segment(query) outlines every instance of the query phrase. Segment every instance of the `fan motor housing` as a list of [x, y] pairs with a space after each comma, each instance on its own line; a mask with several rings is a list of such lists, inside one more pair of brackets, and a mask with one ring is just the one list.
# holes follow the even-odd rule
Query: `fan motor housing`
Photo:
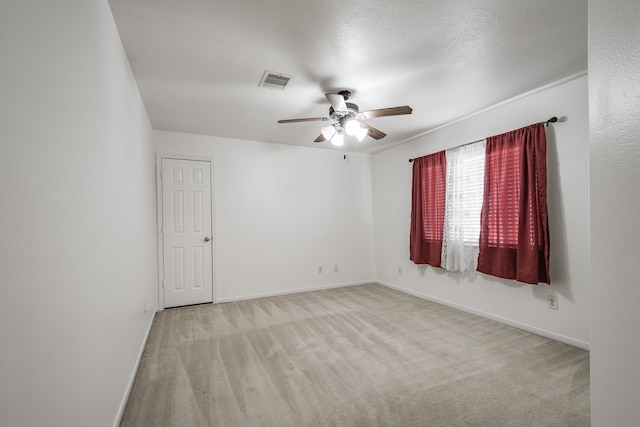
[[334, 120], [339, 121], [345, 118], [352, 118], [357, 116], [359, 112], [359, 106], [353, 103], [346, 102], [347, 111], [335, 111], [333, 107], [330, 107], [329, 112], [330, 117]]

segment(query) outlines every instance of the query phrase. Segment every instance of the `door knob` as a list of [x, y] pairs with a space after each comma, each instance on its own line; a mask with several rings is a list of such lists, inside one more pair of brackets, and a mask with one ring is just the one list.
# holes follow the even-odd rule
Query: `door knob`
[[210, 240], [210, 236], [209, 238], [208, 236], [204, 238], [205, 243], [206, 242], [209, 242]]

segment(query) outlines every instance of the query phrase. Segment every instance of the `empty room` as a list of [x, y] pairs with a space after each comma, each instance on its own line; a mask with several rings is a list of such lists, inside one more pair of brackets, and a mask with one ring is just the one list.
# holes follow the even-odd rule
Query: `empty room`
[[517, 426], [635, 426], [640, 418], [640, 326], [637, 237], [640, 233], [639, 166], [640, 8], [633, 0], [450, 1], [347, 2], [166, 0], [7, 0], [0, 5], [0, 426]]

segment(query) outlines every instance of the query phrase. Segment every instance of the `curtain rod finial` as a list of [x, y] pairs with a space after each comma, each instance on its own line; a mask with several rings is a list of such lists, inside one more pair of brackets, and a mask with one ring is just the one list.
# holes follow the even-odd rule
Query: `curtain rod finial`
[[555, 115], [554, 117], [551, 117], [550, 119], [545, 122], [546, 126], [547, 126], [551, 123], [555, 123], [559, 120], [558, 119]]

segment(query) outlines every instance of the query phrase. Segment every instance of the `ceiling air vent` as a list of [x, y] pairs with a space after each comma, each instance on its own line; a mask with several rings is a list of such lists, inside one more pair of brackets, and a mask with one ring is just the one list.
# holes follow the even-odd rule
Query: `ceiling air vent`
[[284, 89], [288, 84], [293, 77], [266, 70], [264, 73], [260, 82], [259, 86], [261, 86], [273, 88]]

